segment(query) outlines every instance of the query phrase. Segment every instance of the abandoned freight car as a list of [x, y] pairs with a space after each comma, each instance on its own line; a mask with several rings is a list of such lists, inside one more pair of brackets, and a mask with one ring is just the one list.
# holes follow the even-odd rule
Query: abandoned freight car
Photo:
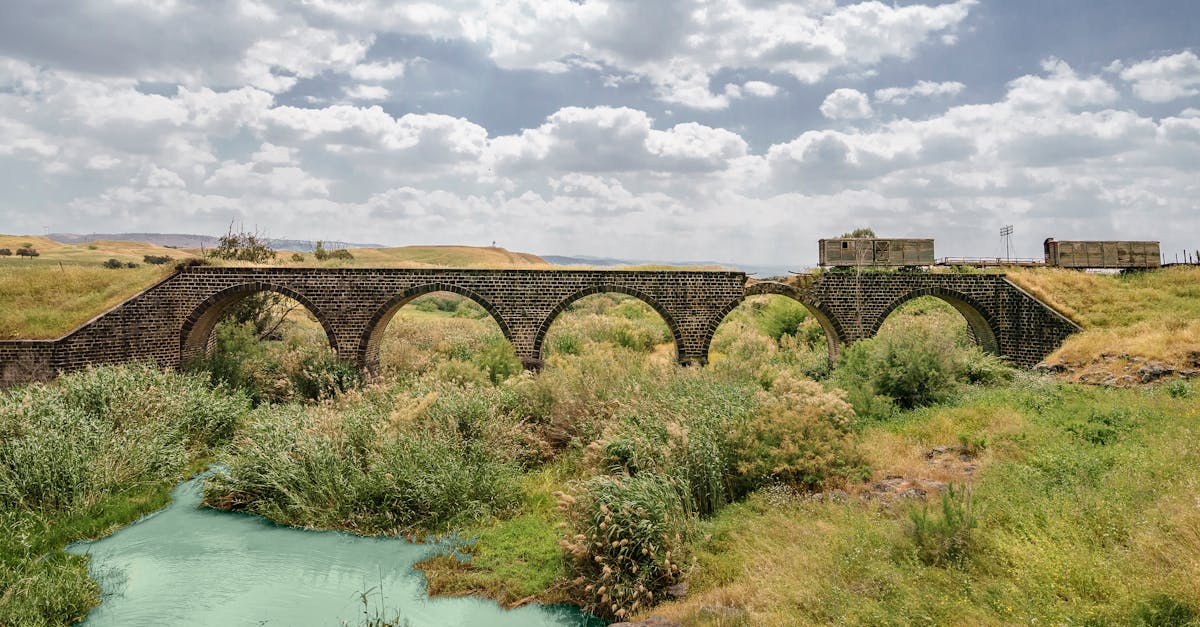
[[844, 267], [867, 266], [903, 267], [929, 266], [934, 264], [934, 239], [888, 238], [834, 238], [819, 240], [819, 264], [823, 267]]
[[1122, 269], [1155, 268], [1161, 265], [1159, 241], [1058, 241], [1048, 237], [1044, 242], [1045, 264], [1052, 267], [1087, 269]]

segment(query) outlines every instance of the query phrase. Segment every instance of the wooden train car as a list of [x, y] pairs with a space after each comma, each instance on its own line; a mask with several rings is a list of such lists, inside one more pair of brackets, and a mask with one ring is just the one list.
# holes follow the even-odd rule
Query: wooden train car
[[935, 263], [933, 239], [834, 238], [819, 240], [819, 265], [825, 267], [884, 266], [889, 267], [905, 267], [930, 266]]
[[1052, 267], [1070, 268], [1119, 269], [1156, 268], [1161, 265], [1159, 241], [1058, 241], [1048, 237], [1044, 242], [1045, 264]]

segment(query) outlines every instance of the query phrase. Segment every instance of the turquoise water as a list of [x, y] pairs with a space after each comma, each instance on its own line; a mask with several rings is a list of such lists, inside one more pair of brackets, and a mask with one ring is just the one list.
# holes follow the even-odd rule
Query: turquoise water
[[[74, 543], [66, 549], [71, 553], [92, 555], [89, 570], [103, 588], [102, 604], [87, 615], [83, 626], [185, 625], [328, 626], [365, 624], [366, 617], [401, 618], [413, 627], [538, 626], [592, 626], [605, 624], [569, 606], [528, 606], [505, 611], [492, 601], [473, 597], [431, 599], [424, 593], [425, 577], [411, 565], [438, 552], [435, 546], [410, 543], [401, 539], [364, 537], [338, 532], [317, 532], [278, 526], [260, 517], [199, 508], [203, 479], [198, 477], [177, 486], [167, 507], [101, 540]], [[363, 593], [369, 599], [364, 609]]]

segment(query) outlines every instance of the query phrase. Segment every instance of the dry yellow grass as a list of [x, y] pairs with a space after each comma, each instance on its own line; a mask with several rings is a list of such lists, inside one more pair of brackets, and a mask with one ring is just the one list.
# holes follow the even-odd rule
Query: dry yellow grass
[[177, 260], [192, 258], [198, 256], [187, 250], [169, 248], [148, 243], [110, 240], [99, 240], [87, 243], [73, 244], [58, 243], [43, 237], [28, 236], [0, 235], [0, 248], [9, 248], [14, 252], [26, 243], [31, 244], [41, 254], [36, 258], [0, 257], [0, 268], [22, 267], [26, 265], [53, 264], [67, 264], [87, 265], [98, 264], [110, 258], [115, 258], [122, 262], [142, 263], [144, 255], [169, 256]]
[[1004, 450], [1013, 436], [1027, 428], [1028, 424], [1024, 416], [1010, 408], [978, 407], [958, 407], [954, 408], [940, 408], [927, 419], [910, 423], [900, 430], [875, 429], [864, 432], [859, 446], [876, 480], [891, 476], [957, 483], [969, 478], [964, 476], [961, 465], [953, 464], [931, 463], [925, 454], [934, 446], [959, 445], [961, 435], [975, 441], [983, 440], [985, 446], [971, 462], [978, 470], [986, 467], [992, 460], [997, 449]]
[[1071, 337], [1046, 361], [1067, 366], [1070, 371], [1069, 377], [1078, 380], [1099, 380], [1110, 374], [1124, 375], [1136, 370], [1145, 360], [1156, 360], [1176, 370], [1200, 369], [1200, 268], [1175, 267], [1124, 275], [1105, 275], [1058, 269], [1024, 269], [1011, 271], [1009, 278], [1025, 290], [1049, 303], [1084, 327], [1084, 331]]
[[107, 269], [95, 264], [89, 266], [45, 264], [9, 268], [0, 262], [0, 314], [0, 339], [50, 339], [59, 337], [132, 296], [172, 271], [170, 267], [143, 265], [134, 269]]

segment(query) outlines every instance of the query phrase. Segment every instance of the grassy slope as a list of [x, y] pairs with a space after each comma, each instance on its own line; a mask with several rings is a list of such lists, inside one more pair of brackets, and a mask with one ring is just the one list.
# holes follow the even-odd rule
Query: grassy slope
[[1099, 275], [1059, 269], [1020, 269], [1010, 273], [1009, 278], [1024, 289], [1048, 302], [1084, 327], [1085, 331], [1072, 337], [1046, 361], [1066, 365], [1073, 380], [1095, 382], [1111, 374], [1124, 375], [1140, 367], [1123, 355], [1161, 361], [1164, 365], [1176, 369], [1200, 369], [1200, 268], [1174, 267], [1156, 271], [1121, 275]]
[[[170, 256], [176, 260], [195, 257], [187, 252], [144, 243], [130, 242], [98, 241], [87, 244], [61, 244], [41, 237], [0, 235], [0, 247], [15, 250], [25, 243], [31, 243], [41, 255], [34, 258], [0, 257], [0, 339], [49, 339], [59, 337], [95, 316], [120, 303], [169, 273], [172, 266], [155, 266], [143, 264], [143, 255]], [[106, 269], [99, 264], [111, 258], [140, 264], [137, 268]]]

